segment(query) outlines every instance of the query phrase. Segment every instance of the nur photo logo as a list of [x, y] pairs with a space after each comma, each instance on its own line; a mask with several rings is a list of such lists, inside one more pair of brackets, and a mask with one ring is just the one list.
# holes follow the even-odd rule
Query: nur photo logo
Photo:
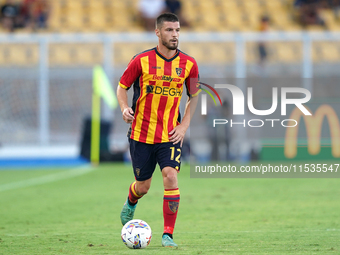
[[[310, 101], [311, 97], [310, 91], [304, 88], [294, 87], [281, 87], [280, 94], [280, 113], [282, 117], [287, 115], [287, 105], [293, 105], [300, 110], [303, 115], [308, 116], [312, 115], [304, 104]], [[251, 119], [246, 121], [246, 119], [241, 120], [238, 118], [237, 122], [232, 119], [213, 119], [213, 126], [220, 125], [225, 125], [230, 123], [230, 127], [237, 125], [240, 127], [261, 127], [268, 123], [274, 128], [276, 122], [280, 122], [282, 127], [294, 127], [298, 125], [297, 121], [293, 119], [264, 119]], [[212, 86], [203, 83], [199, 83], [205, 86], [215, 93], [222, 106], [222, 101], [219, 95], [215, 89], [226, 89], [231, 93], [232, 99], [232, 114], [236, 116], [245, 115], [245, 97], [243, 92], [238, 86], [227, 84], [216, 84], [214, 89]], [[270, 109], [260, 110], [255, 108], [253, 101], [253, 87], [247, 87], [247, 106], [250, 113], [259, 116], [268, 116], [274, 113], [277, 109], [279, 104], [278, 88], [273, 86], [272, 91], [272, 103]], [[202, 94], [201, 111], [201, 115], [207, 115], [207, 98], [206, 94]], [[212, 94], [201, 86], [201, 89], [211, 96], [216, 106], [217, 105], [216, 101]], [[301, 95], [299, 98], [290, 98], [289, 94]]]

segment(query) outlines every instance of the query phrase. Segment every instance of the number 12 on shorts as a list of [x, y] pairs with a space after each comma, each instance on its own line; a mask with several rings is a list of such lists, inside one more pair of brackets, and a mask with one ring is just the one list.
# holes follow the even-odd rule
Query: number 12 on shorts
[[[173, 160], [174, 160], [175, 154], [175, 147], [170, 147], [171, 153], [170, 159]], [[181, 149], [179, 148], [177, 148], [178, 153], [179, 152], [178, 156], [176, 156], [175, 160], [179, 163], [180, 163]]]

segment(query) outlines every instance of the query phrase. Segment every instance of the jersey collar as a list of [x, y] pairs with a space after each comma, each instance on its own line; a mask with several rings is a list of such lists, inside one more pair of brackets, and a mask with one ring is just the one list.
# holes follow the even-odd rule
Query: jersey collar
[[176, 52], [171, 58], [167, 58], [163, 55], [162, 55], [158, 49], [158, 45], [155, 49], [157, 55], [163, 59], [164, 60], [170, 62], [174, 60], [179, 54], [179, 50], [177, 49], [176, 48]]

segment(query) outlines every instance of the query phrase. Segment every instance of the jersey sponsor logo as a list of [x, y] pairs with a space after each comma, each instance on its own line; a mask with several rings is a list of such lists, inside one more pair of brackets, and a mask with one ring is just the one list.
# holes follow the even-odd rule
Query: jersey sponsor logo
[[169, 202], [168, 203], [169, 209], [174, 213], [176, 213], [178, 209], [179, 205], [179, 202], [171, 201]]
[[161, 67], [159, 66], [153, 66], [150, 68], [155, 69], [161, 69]]
[[180, 76], [182, 72], [182, 68], [176, 68], [176, 73], [179, 77]]
[[161, 80], [169, 82], [181, 82], [181, 79], [179, 78], [172, 78], [171, 76], [161, 75], [153, 75], [152, 79], [155, 80]]
[[150, 93], [158, 95], [171, 96], [173, 96], [178, 97], [182, 95], [182, 91], [178, 88], [163, 87], [161, 86], [147, 85], [146, 88], [146, 93]]

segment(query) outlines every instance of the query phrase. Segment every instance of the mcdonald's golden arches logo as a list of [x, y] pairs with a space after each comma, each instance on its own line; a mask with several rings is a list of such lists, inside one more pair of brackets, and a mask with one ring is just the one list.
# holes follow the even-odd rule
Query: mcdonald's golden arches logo
[[[306, 127], [308, 142], [308, 151], [310, 155], [316, 155], [320, 153], [321, 143], [321, 134], [323, 118], [327, 117], [330, 129], [332, 152], [333, 157], [338, 158], [340, 157], [340, 126], [338, 117], [334, 109], [329, 105], [326, 104], [319, 106], [314, 115], [310, 116], [306, 116], [297, 108], [294, 109], [291, 114], [290, 119], [293, 119], [297, 121], [302, 117], [304, 119]], [[298, 143], [297, 145], [299, 124], [295, 127], [291, 128], [287, 128], [285, 140], [284, 155], [288, 158], [293, 158], [297, 155], [297, 151]], [[308, 111], [312, 111], [306, 107]]]

